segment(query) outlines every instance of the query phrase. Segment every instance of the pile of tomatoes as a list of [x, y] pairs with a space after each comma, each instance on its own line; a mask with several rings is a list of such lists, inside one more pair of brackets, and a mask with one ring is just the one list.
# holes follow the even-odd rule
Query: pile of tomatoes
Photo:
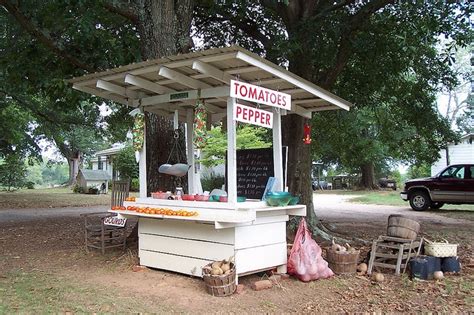
[[121, 211], [126, 210], [128, 209], [124, 206], [113, 206], [112, 205], [111, 210], [123, 210]]
[[178, 210], [174, 210], [166, 208], [158, 208], [144, 207], [130, 206], [126, 207], [122, 206], [116, 206], [111, 208], [113, 209], [111, 210], [119, 210], [123, 211], [126, 210], [131, 211], [135, 211], [139, 213], [150, 214], [166, 215], [171, 216], [196, 216], [199, 214], [198, 212], [188, 211], [182, 209]]
[[125, 201], [129, 201], [134, 202], [136, 201], [136, 197], [127, 197], [126, 196]]

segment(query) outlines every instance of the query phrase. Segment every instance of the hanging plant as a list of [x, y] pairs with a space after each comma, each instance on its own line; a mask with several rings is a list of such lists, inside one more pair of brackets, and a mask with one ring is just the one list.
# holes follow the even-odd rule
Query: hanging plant
[[134, 150], [139, 152], [143, 148], [144, 138], [144, 120], [145, 118], [143, 113], [137, 113], [134, 119], [134, 123], [132, 131], [133, 141], [133, 146]]
[[194, 118], [193, 139], [193, 143], [195, 148], [200, 149], [204, 148], [206, 144], [206, 134], [207, 136], [206, 123], [207, 115], [203, 100], [201, 99], [197, 99], [196, 104], [194, 111]]

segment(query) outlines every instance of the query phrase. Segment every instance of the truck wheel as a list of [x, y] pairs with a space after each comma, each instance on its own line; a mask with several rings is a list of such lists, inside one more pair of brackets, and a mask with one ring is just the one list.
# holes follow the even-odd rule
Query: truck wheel
[[431, 206], [429, 207], [432, 209], [440, 209], [444, 204], [445, 203], [439, 202], [432, 202]]
[[431, 201], [429, 197], [426, 192], [420, 191], [416, 191], [412, 193], [411, 192], [409, 199], [410, 205], [413, 210], [418, 211], [423, 211], [427, 209], [431, 206]]

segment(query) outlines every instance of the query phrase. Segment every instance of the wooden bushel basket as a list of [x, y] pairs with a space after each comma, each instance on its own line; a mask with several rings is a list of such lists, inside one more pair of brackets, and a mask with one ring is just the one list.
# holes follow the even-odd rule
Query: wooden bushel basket
[[358, 250], [352, 253], [346, 252], [337, 252], [329, 248], [327, 251], [327, 259], [329, 268], [336, 274], [348, 274], [355, 273], [357, 269], [357, 265], [360, 251]]
[[212, 295], [221, 297], [231, 295], [235, 292], [237, 286], [236, 283], [236, 269], [234, 263], [231, 263], [231, 272], [226, 275], [211, 275], [210, 271], [211, 264], [206, 265], [202, 270], [203, 275], [203, 279], [205, 283], [206, 289], [207, 292]]
[[415, 240], [420, 229], [420, 224], [414, 220], [401, 215], [390, 215], [388, 219], [387, 234], [389, 236], [407, 239]]

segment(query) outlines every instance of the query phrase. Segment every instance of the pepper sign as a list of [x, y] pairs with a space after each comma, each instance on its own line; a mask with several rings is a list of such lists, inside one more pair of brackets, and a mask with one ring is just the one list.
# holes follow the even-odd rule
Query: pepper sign
[[[230, 89], [230, 96], [236, 98], [262, 104], [284, 109], [289, 110], [291, 109], [291, 96], [288, 94], [239, 81], [231, 80]], [[260, 126], [268, 128], [272, 128], [273, 122], [273, 113], [259, 109], [239, 104], [235, 105], [233, 115], [235, 120]]]

